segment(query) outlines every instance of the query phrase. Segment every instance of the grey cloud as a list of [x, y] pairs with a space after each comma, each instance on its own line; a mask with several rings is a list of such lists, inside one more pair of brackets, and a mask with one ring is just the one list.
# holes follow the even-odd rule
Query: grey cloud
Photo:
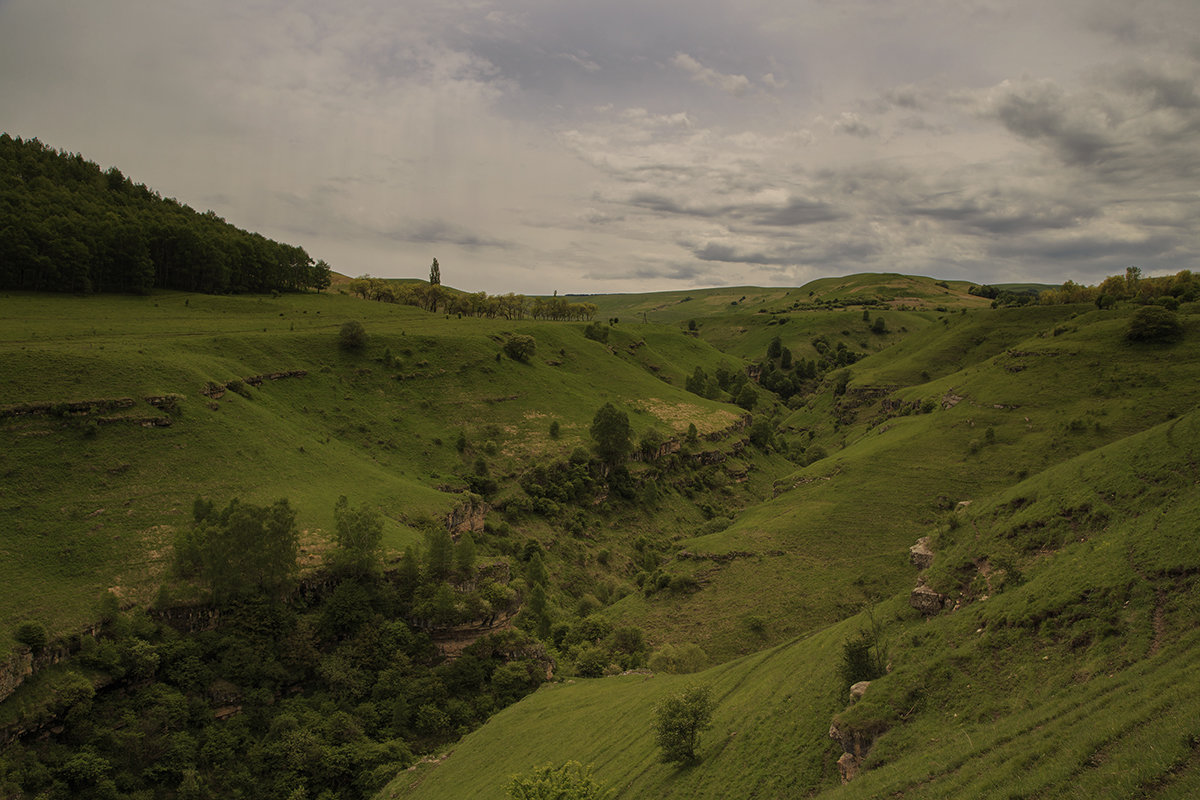
[[631, 270], [614, 271], [601, 269], [588, 272], [585, 277], [592, 280], [618, 280], [622, 281], [635, 280], [665, 280], [685, 282], [694, 285], [702, 282], [705, 286], [717, 286], [724, 285], [728, 282], [710, 267], [703, 264], [672, 262], [664, 262], [660, 264], [652, 263], [643, 263]]
[[793, 198], [785, 206], [778, 208], [752, 207], [743, 215], [756, 225], [788, 227], [833, 221], [844, 218], [846, 214], [827, 203]]
[[835, 132], [860, 137], [868, 137], [875, 134], [876, 130], [863, 121], [855, 112], [843, 112], [834, 123], [833, 128]]
[[629, 205], [663, 214], [702, 217], [714, 217], [723, 214], [724, 210], [718, 207], [702, 207], [690, 206], [661, 194], [643, 193], [637, 193], [629, 199]]
[[712, 261], [728, 263], [763, 264], [770, 264], [779, 265], [792, 263], [790, 259], [767, 255], [762, 252], [750, 252], [742, 251], [730, 245], [710, 242], [692, 252], [694, 256], [703, 261]]
[[702, 64], [698, 60], [684, 52], [677, 52], [672, 60], [672, 64], [690, 74], [693, 80], [736, 96], [744, 94], [750, 87], [750, 80], [743, 75], [737, 74], [723, 74]]
[[756, 226], [792, 227], [833, 221], [844, 218], [845, 213], [825, 202], [793, 197], [783, 204], [775, 205], [753, 202], [706, 205], [691, 205], [660, 194], [639, 193], [630, 198], [629, 203], [634, 206], [661, 214], [685, 216], [707, 219], [726, 218], [730, 223], [743, 221]]
[[1059, 86], [1047, 81], [1022, 85], [1004, 92], [995, 105], [994, 114], [1008, 130], [1022, 138], [1047, 143], [1065, 163], [1072, 165], [1091, 165], [1102, 161], [1115, 146], [1112, 136], [1112, 127], [1115, 121], [1110, 118], [1108, 110], [1072, 101]]
[[1158, 52], [1173, 50], [1195, 53], [1198, 41], [1196, 32], [1200, 30], [1200, 6], [1192, 0], [1146, 0], [1132, 4], [1124, 0], [1098, 0], [1087, 5], [1082, 15], [1084, 24], [1120, 45], [1128, 47], [1153, 47]]
[[766, 249], [745, 249], [719, 242], [709, 242], [700, 247], [693, 249], [692, 254], [701, 261], [780, 267], [788, 267], [807, 264], [817, 264], [823, 267], [861, 269], [867, 266], [882, 254], [883, 246], [868, 235], [844, 235], [813, 242], [799, 243], [788, 237], [778, 237], [777, 243]]
[[425, 244], [450, 244], [471, 248], [486, 247], [506, 249], [512, 247], [513, 243], [498, 239], [478, 235], [460, 226], [441, 220], [434, 219], [416, 222], [380, 232], [386, 237], [401, 241]]
[[1189, 76], [1172, 76], [1143, 66], [1128, 70], [1118, 77], [1119, 84], [1128, 91], [1148, 97], [1151, 108], [1166, 108], [1184, 110], [1200, 109], [1200, 97], [1196, 90], [1196, 81], [1198, 76], [1194, 73]]
[[1004, 258], [1015, 258], [1047, 262], [1095, 262], [1099, 264], [1125, 263], [1131, 260], [1170, 264], [1179, 263], [1181, 269], [1196, 256], [1195, 250], [1187, 251], [1181, 237], [1165, 234], [1132, 239], [1123, 239], [1104, 234], [1080, 234], [1062, 237], [1030, 237], [998, 240], [988, 249], [991, 255]]
[[910, 214], [950, 223], [985, 234], [1021, 235], [1049, 229], [1056, 230], [1073, 227], [1094, 216], [1098, 210], [1084, 202], [1067, 203], [1039, 196], [1010, 191], [1004, 193], [994, 192], [988, 195], [964, 197], [959, 191], [938, 197], [935, 201], [908, 206], [905, 210]]

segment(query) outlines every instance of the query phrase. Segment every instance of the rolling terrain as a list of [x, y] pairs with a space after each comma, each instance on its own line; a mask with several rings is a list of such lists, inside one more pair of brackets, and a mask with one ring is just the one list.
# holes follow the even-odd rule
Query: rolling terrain
[[[380, 512], [388, 564], [467, 510], [482, 562], [523, 571], [535, 550], [549, 575], [546, 641], [557, 678], [455, 743], [430, 737], [426, 760], [385, 787], [379, 797], [502, 797], [508, 776], [548, 762], [583, 761], [618, 797], [963, 796], [1190, 796], [1200, 785], [1195, 751], [1200, 697], [1186, 671], [1198, 653], [1195, 532], [1199, 317], [1195, 302], [1182, 305], [1183, 339], [1153, 344], [1125, 341], [1134, 304], [993, 307], [962, 283], [870, 274], [818, 281], [800, 289], [730, 289], [592, 298], [606, 342], [584, 323], [472, 318], [359, 299], [344, 293], [223, 296], [157, 291], [143, 297], [0, 296], [1, 575], [0, 630], [7, 640], [28, 621], [63, 641], [95, 624], [106, 596], [130, 610], [200, 602], [197, 587], [174, 576], [173, 548], [199, 497], [267, 504], [285, 496], [296, 509], [305, 574], [318, 574], [333, 539], [338, 496]], [[660, 764], [651, 726], [655, 702], [697, 681], [712, 687], [718, 707], [694, 765]], [[599, 480], [583, 494], [562, 495], [553, 473], [591, 456], [593, 415], [608, 402], [628, 415], [636, 448], [623, 489]], [[839, 670], [847, 645], [866, 630], [889, 666], [853, 705]], [[0, 724], [35, 718], [54, 695], [58, 668], [30, 680], [4, 703]], [[685, 676], [644, 667], [669, 646], [701, 652]], [[687, 390], [696, 373], [753, 376], [746, 406], [736, 387]], [[599, 632], [636, 628], [643, 644], [626, 659]], [[791, 375], [809, 360], [822, 366], [781, 393], [765, 389], [769, 373]], [[369, 338], [361, 352], [338, 347], [340, 327], [360, 320]], [[537, 341], [528, 363], [504, 355], [504, 343], [521, 335]], [[927, 536], [933, 564], [919, 572], [908, 550]], [[858, 775], [842, 786], [838, 762]]]

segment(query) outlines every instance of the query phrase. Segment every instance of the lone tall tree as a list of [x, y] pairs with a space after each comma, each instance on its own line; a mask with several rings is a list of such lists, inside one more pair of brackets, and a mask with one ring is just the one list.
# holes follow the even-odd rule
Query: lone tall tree
[[594, 447], [598, 456], [609, 466], [615, 466], [625, 459], [632, 450], [632, 428], [626, 414], [618, 410], [610, 403], [606, 403], [596, 413], [590, 428], [590, 433], [595, 442]]
[[441, 297], [442, 297], [440, 268], [436, 258], [434, 258], [430, 269], [429, 280], [429, 285], [427, 289], [427, 300], [426, 307], [431, 311], [436, 312]]
[[682, 764], [696, 761], [696, 751], [700, 733], [710, 727], [714, 704], [708, 687], [692, 685], [679, 694], [668, 696], [655, 709], [655, 723], [656, 741], [662, 749], [662, 761]]

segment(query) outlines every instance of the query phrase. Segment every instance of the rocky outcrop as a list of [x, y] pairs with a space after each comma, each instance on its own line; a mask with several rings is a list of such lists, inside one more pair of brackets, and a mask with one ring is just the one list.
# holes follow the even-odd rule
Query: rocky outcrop
[[282, 379], [303, 377], [307, 375], [307, 370], [289, 370], [284, 371], [260, 374], [232, 380], [222, 383], [209, 381], [201, 388], [200, 393], [213, 399], [218, 399], [223, 396], [226, 390], [232, 390], [240, 384], [246, 384], [257, 387], [265, 381], [273, 381]]
[[871, 681], [864, 680], [857, 682], [851, 686], [849, 690], [851, 705], [861, 699], [867, 690], [871, 682]]
[[243, 379], [245, 383], [255, 386], [259, 386], [265, 381], [272, 381], [290, 378], [295, 378], [307, 376], [307, 370], [290, 370], [288, 371], [276, 372], [250, 376]]
[[136, 401], [129, 397], [57, 402], [34, 402], [0, 406], [0, 418], [28, 416], [81, 416], [133, 407]]
[[946, 602], [946, 597], [926, 585], [922, 584], [914, 588], [910, 594], [909, 603], [911, 607], [926, 615], [938, 614], [944, 607]]
[[162, 395], [156, 395], [146, 396], [143, 398], [148, 404], [160, 409], [173, 410], [185, 399], [183, 395], [172, 393]]
[[964, 398], [949, 391], [942, 399], [941, 402], [943, 409], [949, 410], [961, 402]]
[[922, 570], [929, 568], [932, 564], [934, 555], [930, 547], [930, 537], [926, 536], [920, 538], [915, 544], [910, 547], [910, 554], [909, 559], [911, 564]]
[[837, 764], [842, 784], [847, 784], [856, 777], [859, 771], [859, 759], [850, 753], [845, 753], [838, 759]]
[[183, 605], [157, 609], [149, 609], [149, 615], [179, 631], [187, 633], [217, 629], [220, 622], [220, 613], [217, 608], [207, 605]]
[[875, 738], [881, 731], [850, 726], [835, 717], [828, 731], [828, 736], [840, 744], [844, 752], [837, 762], [842, 783], [849, 783], [859, 773], [862, 764]]
[[6, 699], [28, 678], [42, 669], [57, 664], [80, 650], [84, 637], [99, 638], [99, 629], [95, 626], [90, 626], [80, 633], [61, 639], [56, 639], [35, 652], [24, 646], [9, 653], [8, 658], [0, 662], [0, 701]]
[[492, 509], [487, 503], [477, 497], [471, 497], [454, 508], [447, 516], [445, 524], [452, 537], [456, 540], [463, 532], [480, 532], [484, 530], [486, 513]]

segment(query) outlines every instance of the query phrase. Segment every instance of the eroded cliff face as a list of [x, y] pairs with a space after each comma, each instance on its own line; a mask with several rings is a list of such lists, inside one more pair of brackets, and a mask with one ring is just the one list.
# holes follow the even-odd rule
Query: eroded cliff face
[[447, 516], [445, 523], [452, 538], [456, 540], [463, 532], [480, 532], [484, 531], [485, 516], [491, 509], [490, 505], [477, 497], [470, 497], [453, 509]]

